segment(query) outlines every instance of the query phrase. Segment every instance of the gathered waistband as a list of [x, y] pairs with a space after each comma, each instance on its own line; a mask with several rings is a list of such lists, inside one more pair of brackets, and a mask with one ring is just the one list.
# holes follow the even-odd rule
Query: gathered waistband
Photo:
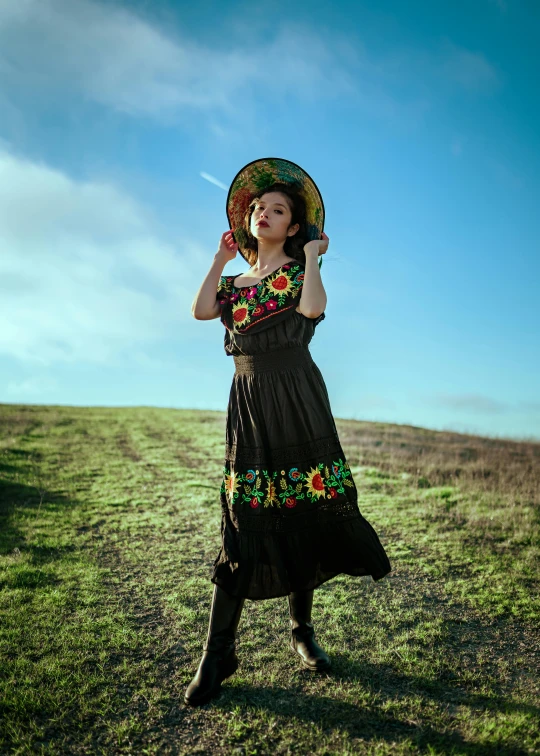
[[313, 364], [313, 360], [310, 352], [308, 346], [296, 346], [252, 355], [233, 355], [236, 370], [234, 374], [249, 374], [268, 371], [281, 371], [292, 367], [309, 366]]

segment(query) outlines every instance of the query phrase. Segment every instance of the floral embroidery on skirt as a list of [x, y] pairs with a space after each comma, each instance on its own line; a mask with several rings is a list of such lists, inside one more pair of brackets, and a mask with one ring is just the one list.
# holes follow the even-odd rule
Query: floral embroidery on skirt
[[340, 459], [331, 463], [331, 473], [327, 464], [321, 462], [309, 469], [301, 470], [297, 467], [292, 467], [287, 471], [281, 470], [278, 478], [278, 471], [258, 470], [250, 469], [242, 473], [231, 469], [223, 468], [224, 477], [220, 491], [221, 495], [225, 493], [230, 504], [235, 504], [239, 499], [255, 509], [260, 505], [293, 508], [303, 499], [336, 498], [341, 494], [345, 494], [345, 486], [355, 487], [349, 478], [351, 474], [348, 462]]

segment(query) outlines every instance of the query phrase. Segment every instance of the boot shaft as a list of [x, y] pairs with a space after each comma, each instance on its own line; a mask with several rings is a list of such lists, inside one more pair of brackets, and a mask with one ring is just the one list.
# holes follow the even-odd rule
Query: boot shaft
[[307, 591], [291, 592], [288, 597], [289, 610], [291, 629], [309, 627], [311, 621], [311, 617], [313, 602], [314, 590]]
[[236, 597], [229, 594], [218, 585], [214, 583], [214, 587], [210, 611], [208, 630], [204, 650], [218, 651], [222, 649], [227, 652], [235, 643], [238, 627], [245, 601], [245, 597]]

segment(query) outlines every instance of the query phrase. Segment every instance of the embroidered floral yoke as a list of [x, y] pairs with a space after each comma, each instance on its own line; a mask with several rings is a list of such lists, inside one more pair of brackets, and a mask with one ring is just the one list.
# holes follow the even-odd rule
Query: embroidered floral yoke
[[225, 331], [224, 344], [226, 352], [234, 357], [235, 369], [227, 408], [225, 456], [220, 494], [222, 518], [220, 551], [213, 565], [212, 581], [232, 594], [254, 600], [288, 595], [292, 591], [312, 589], [340, 573], [356, 576], [371, 575], [377, 581], [390, 572], [390, 562], [375, 530], [359, 511], [356, 486], [337, 433], [323, 376], [312, 358], [308, 346], [325, 313], [312, 320], [298, 311], [305, 266], [293, 261], [262, 279], [259, 285], [237, 289], [233, 283], [238, 276], [221, 276], [217, 293]]

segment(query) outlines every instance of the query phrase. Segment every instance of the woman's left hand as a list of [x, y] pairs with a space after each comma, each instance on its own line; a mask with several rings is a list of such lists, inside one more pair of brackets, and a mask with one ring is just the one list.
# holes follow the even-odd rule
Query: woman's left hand
[[322, 240], [312, 240], [306, 243], [303, 248], [306, 255], [311, 254], [315, 256], [321, 255], [325, 253], [328, 247], [329, 243], [329, 237], [322, 231]]

